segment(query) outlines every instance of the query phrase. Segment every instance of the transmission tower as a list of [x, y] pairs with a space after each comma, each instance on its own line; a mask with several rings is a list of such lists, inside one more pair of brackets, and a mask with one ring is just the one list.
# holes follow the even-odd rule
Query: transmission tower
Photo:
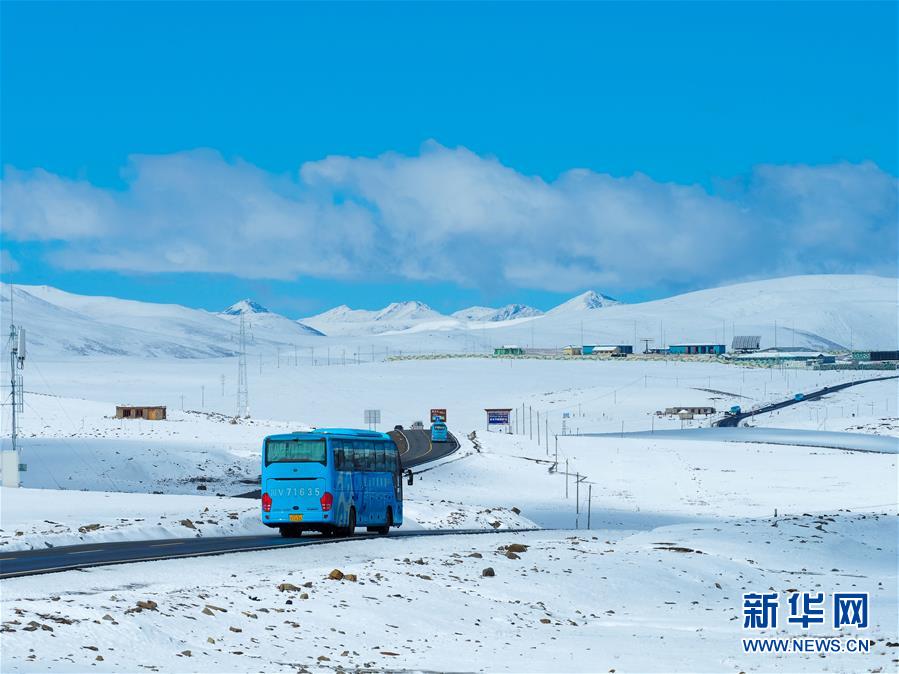
[[11, 322], [9, 337], [10, 367], [10, 382], [11, 392], [10, 397], [11, 419], [11, 451], [4, 451], [2, 463], [3, 485], [9, 487], [18, 487], [20, 483], [19, 472], [22, 467], [19, 462], [18, 440], [18, 415], [24, 411], [23, 385], [22, 375], [17, 372], [23, 368], [26, 355], [25, 342], [25, 328], [18, 328]]
[[249, 417], [248, 389], [246, 354], [247, 332], [246, 320], [242, 311], [240, 315], [239, 334], [239, 350], [238, 373], [237, 404], [237, 416], [241, 418]]

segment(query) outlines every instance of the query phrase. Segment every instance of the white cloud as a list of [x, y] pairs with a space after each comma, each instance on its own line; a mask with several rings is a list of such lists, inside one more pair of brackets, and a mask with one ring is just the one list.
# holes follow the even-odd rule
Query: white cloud
[[273, 175], [243, 161], [228, 162], [214, 151], [202, 150], [159, 156], [132, 156], [123, 174], [128, 184], [124, 191], [106, 190], [41, 171], [23, 172], [8, 168], [2, 184], [4, 233], [13, 240], [65, 242], [50, 254], [50, 261], [66, 268], [180, 272], [220, 272], [248, 278], [294, 279], [299, 276], [356, 279], [391, 276], [417, 280], [445, 280], [484, 287], [502, 285], [568, 291], [594, 285], [611, 289], [649, 287], [656, 284], [701, 285], [756, 274], [867, 271], [896, 274], [897, 180], [870, 163], [820, 166], [759, 166], [738, 189], [714, 194], [699, 186], [657, 182], [644, 175], [619, 178], [582, 169], [570, 170], [551, 182], [522, 174], [494, 159], [428, 142], [417, 157], [388, 153], [375, 158], [330, 157], [300, 166], [297, 176]]

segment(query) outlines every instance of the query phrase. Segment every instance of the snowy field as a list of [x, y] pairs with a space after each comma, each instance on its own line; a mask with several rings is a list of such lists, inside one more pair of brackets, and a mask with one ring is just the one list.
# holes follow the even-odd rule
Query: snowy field
[[[3, 582], [3, 671], [332, 671], [343, 669], [542, 672], [649, 671], [896, 671], [895, 516], [835, 512], [776, 518], [697, 521], [648, 529], [500, 534], [355, 542], [200, 559], [145, 563], [75, 572]], [[871, 625], [862, 635], [874, 643], [869, 654], [740, 656], [742, 592], [771, 589], [786, 593], [790, 590], [871, 591]], [[765, 636], [795, 636], [792, 626], [766, 631]], [[354, 579], [330, 580], [334, 568]], [[828, 628], [809, 630], [812, 635], [833, 636]]]
[[[268, 433], [330, 425], [360, 426], [363, 408], [381, 408], [385, 428], [426, 418], [429, 407], [444, 407], [463, 449], [434, 467], [426, 465], [406, 491], [409, 528], [481, 528], [495, 533], [369, 541], [104, 568], [2, 581], [2, 671], [283, 671], [367, 668], [470, 671], [896, 671], [897, 644], [897, 455], [757, 443], [691, 441], [666, 438], [561, 436], [563, 413], [570, 434], [708, 427], [707, 417], [686, 421], [654, 414], [674, 405], [753, 406], [867, 374], [742, 368], [715, 363], [554, 361], [479, 359], [396, 361], [313, 367], [257, 362], [250, 375], [251, 419], [232, 424], [234, 359], [154, 360], [94, 357], [29, 363], [22, 443], [25, 490], [3, 490], [0, 542], [7, 549], [97, 541], [257, 532], [256, 502], [232, 497], [250, 489], [258, 473], [260, 439]], [[871, 626], [861, 634], [875, 643], [868, 655], [741, 655], [743, 591], [803, 591], [869, 591]], [[866, 384], [752, 420], [758, 426], [898, 435], [895, 381]], [[483, 407], [516, 407], [521, 432], [521, 404], [533, 419], [533, 435], [486, 433]], [[168, 403], [170, 419], [163, 422], [114, 420], [115, 403]], [[794, 625], [784, 625], [764, 636], [804, 636]], [[358, 577], [356, 581], [326, 579], [333, 568]], [[500, 547], [518, 543], [528, 548], [508, 555]], [[547, 530], [527, 533], [511, 530], [536, 525]], [[138, 612], [137, 602], [155, 602]]]

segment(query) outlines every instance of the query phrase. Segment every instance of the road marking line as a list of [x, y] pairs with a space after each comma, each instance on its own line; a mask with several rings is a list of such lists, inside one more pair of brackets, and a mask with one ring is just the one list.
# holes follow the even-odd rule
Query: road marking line
[[68, 552], [69, 555], [84, 554], [94, 552], [99, 552], [104, 550], [102, 549], [91, 549], [93, 550], [76, 551]]
[[160, 547], [171, 546], [180, 545], [183, 543], [179, 542], [171, 542], [167, 543], [164, 543], [154, 544], [148, 547]]

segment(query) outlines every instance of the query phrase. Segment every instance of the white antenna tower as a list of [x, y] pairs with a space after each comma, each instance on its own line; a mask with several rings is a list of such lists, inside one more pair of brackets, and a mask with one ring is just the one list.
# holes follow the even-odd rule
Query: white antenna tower
[[237, 416], [240, 418], [245, 418], [249, 416], [248, 390], [246, 352], [247, 334], [247, 329], [245, 316], [242, 310], [240, 315], [239, 340], [238, 382], [237, 395]]
[[21, 468], [17, 441], [18, 435], [18, 414], [24, 412], [23, 379], [19, 371], [23, 369], [26, 355], [25, 328], [18, 328], [11, 322], [9, 338], [10, 360], [10, 380], [11, 392], [10, 396], [11, 418], [11, 451], [3, 451], [2, 464], [3, 486], [18, 487], [20, 483], [19, 472]]

